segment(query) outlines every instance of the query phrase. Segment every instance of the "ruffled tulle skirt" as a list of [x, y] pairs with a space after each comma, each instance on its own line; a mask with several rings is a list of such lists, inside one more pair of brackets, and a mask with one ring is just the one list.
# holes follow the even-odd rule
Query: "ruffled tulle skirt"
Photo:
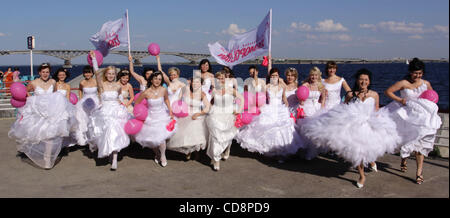
[[300, 123], [299, 128], [301, 135], [307, 139], [311, 145], [317, 146], [318, 149], [322, 149], [334, 151], [337, 155], [356, 166], [362, 163], [367, 166], [367, 164], [373, 162], [386, 153], [395, 153], [401, 139], [396, 132], [397, 125], [389, 116], [389, 114], [382, 111], [375, 112], [374, 106], [370, 104], [366, 105], [361, 103], [354, 103], [352, 104], [340, 104], [325, 112], [309, 118], [302, 119]]
[[181, 153], [188, 154], [197, 151], [203, 150], [206, 148], [208, 136], [208, 130], [205, 121], [205, 116], [200, 116], [195, 120], [192, 119], [192, 113], [188, 116], [183, 118], [178, 118], [177, 122], [178, 126], [178, 129], [174, 135], [170, 139], [167, 145], [168, 150], [176, 151]]
[[397, 125], [397, 131], [401, 139], [401, 146], [400, 153], [402, 158], [406, 158], [413, 152], [418, 152], [426, 156], [434, 149], [435, 134], [440, 127], [442, 123], [441, 119], [438, 114], [438, 106], [434, 103], [425, 99], [418, 98], [420, 99], [407, 100], [406, 105], [404, 106], [397, 102], [392, 102], [381, 110], [389, 113], [391, 117]]
[[222, 113], [220, 108], [213, 107], [210, 113], [206, 119], [206, 123], [209, 131], [209, 135], [207, 153], [208, 156], [218, 162], [221, 158], [221, 154], [226, 150], [228, 146], [231, 146], [232, 142], [238, 131], [238, 130], [234, 125], [235, 120], [235, 116], [231, 113]]
[[251, 152], [256, 152], [268, 156], [285, 156], [295, 154], [302, 144], [300, 137], [295, 130], [295, 125], [294, 120], [290, 117], [290, 113], [287, 107], [283, 105], [265, 105], [260, 108], [261, 114], [258, 116], [253, 117], [253, 121], [249, 124], [240, 129], [236, 137], [242, 148], [246, 149]]
[[70, 116], [71, 106], [65, 97], [59, 93], [45, 94], [47, 95], [32, 96], [27, 98], [26, 105], [18, 109], [17, 119], [11, 127], [8, 136], [16, 141], [18, 151], [26, 154], [34, 163], [43, 168], [52, 168], [63, 146], [63, 139], [69, 136], [71, 128]]
[[130, 115], [124, 106], [115, 101], [107, 101], [102, 103], [99, 108], [93, 111], [90, 117], [87, 134], [88, 142], [91, 152], [98, 150], [98, 158], [108, 157], [113, 152], [118, 152], [130, 144], [130, 139], [124, 129], [125, 124], [131, 117]]
[[177, 130], [178, 123], [175, 124], [175, 128], [170, 132], [166, 127], [171, 121], [169, 114], [166, 110], [162, 110], [155, 112], [150, 112], [144, 123], [142, 128], [140, 132], [135, 135], [135, 140], [142, 146], [151, 148], [158, 147], [169, 138], [173, 136]]
[[[82, 146], [87, 145], [88, 138], [87, 137], [88, 125], [89, 121], [89, 117], [93, 111], [97, 109], [99, 106], [99, 99], [97, 95], [84, 95], [82, 99], [78, 101], [75, 107], [76, 108], [75, 113], [75, 118], [77, 122], [77, 127], [75, 132], [75, 136], [77, 143], [77, 144]], [[95, 104], [91, 105], [85, 103], [88, 98], [92, 99]]]

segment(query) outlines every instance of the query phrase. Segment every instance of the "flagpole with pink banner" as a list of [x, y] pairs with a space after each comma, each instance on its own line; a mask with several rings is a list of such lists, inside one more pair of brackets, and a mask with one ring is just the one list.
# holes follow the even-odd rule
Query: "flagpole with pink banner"
[[268, 54], [269, 56], [270, 66], [271, 68], [271, 63], [272, 63], [271, 59], [272, 59], [271, 53], [271, 49], [272, 33], [272, 9], [271, 7], [269, 14], [270, 12], [270, 24], [269, 37], [270, 35], [269, 40], [269, 50]]
[[130, 35], [129, 24], [129, 20], [128, 9], [126, 9], [127, 24], [128, 40], [128, 48], [129, 56], [131, 56], [131, 50]]

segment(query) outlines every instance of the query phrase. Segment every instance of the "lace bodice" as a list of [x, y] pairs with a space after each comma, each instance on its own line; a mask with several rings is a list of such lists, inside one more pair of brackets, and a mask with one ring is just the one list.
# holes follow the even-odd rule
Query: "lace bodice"
[[276, 91], [278, 90], [272, 90], [275, 88], [270, 88], [272, 89], [268, 89], [268, 93], [269, 103], [271, 105], [277, 105], [282, 104], [283, 89], [279, 89], [277, 93]]
[[295, 89], [290, 91], [286, 90], [285, 94], [288, 102], [289, 104], [289, 106], [294, 106], [299, 104], [299, 101], [296, 94], [297, 89]]
[[219, 107], [222, 110], [233, 112], [234, 104], [234, 96], [228, 93], [226, 93], [223, 95], [221, 95], [217, 93], [215, 93], [214, 96], [214, 104], [213, 106], [216, 111]]
[[209, 93], [210, 88], [211, 90], [211, 85], [212, 83], [211, 78], [208, 78], [204, 80], [204, 84], [202, 86], [202, 91], [206, 93]]
[[38, 86], [37, 85], [34, 91], [34, 94], [38, 96], [40, 95], [51, 94], [53, 91], [53, 85], [52, 85], [46, 90], [45, 90], [42, 88]]
[[65, 96], [66, 96], [67, 92], [68, 91], [63, 89], [59, 89], [56, 91], [60, 93]]
[[410, 99], [417, 99], [423, 92], [427, 90], [427, 85], [422, 80], [422, 85], [414, 89], [406, 89], [400, 90], [400, 92], [401, 98]]

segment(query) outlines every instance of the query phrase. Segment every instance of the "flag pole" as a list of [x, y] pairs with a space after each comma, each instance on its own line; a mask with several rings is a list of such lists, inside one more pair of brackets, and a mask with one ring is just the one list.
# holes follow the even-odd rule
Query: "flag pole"
[[128, 48], [129, 56], [131, 56], [131, 47], [130, 38], [129, 23], [128, 9], [126, 9], [127, 25], [128, 41]]
[[272, 65], [272, 57], [271, 53], [272, 47], [271, 49], [272, 42], [271, 44], [272, 40], [272, 9], [271, 7], [269, 14], [270, 12], [269, 24], [270, 22], [269, 37], [270, 35], [269, 40], [269, 55], [268, 53], [269, 57], [268, 60], [269, 64], [268, 69], [270, 72]]

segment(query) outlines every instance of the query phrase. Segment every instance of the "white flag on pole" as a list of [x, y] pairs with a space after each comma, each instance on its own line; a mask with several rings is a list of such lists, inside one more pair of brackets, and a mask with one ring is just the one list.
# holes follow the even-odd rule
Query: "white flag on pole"
[[242, 34], [237, 34], [232, 37], [228, 44], [228, 49], [225, 49], [221, 44], [217, 42], [213, 44], [208, 44], [209, 49], [211, 54], [219, 64], [231, 67], [231, 68], [235, 65], [262, 55], [266, 54], [269, 50], [270, 44], [269, 46], [271, 36], [270, 29], [271, 24], [270, 21], [270, 10], [264, 19], [259, 25], [256, 29], [250, 31]]
[[129, 32], [128, 34], [127, 20], [128, 18], [126, 13], [124, 17], [114, 21], [109, 21], [103, 24], [100, 31], [95, 34], [91, 36], [90, 40], [96, 48], [98, 50], [104, 55], [102, 56], [107, 56], [110, 49], [116, 48], [120, 46], [128, 46], [129, 39], [128, 38]]

